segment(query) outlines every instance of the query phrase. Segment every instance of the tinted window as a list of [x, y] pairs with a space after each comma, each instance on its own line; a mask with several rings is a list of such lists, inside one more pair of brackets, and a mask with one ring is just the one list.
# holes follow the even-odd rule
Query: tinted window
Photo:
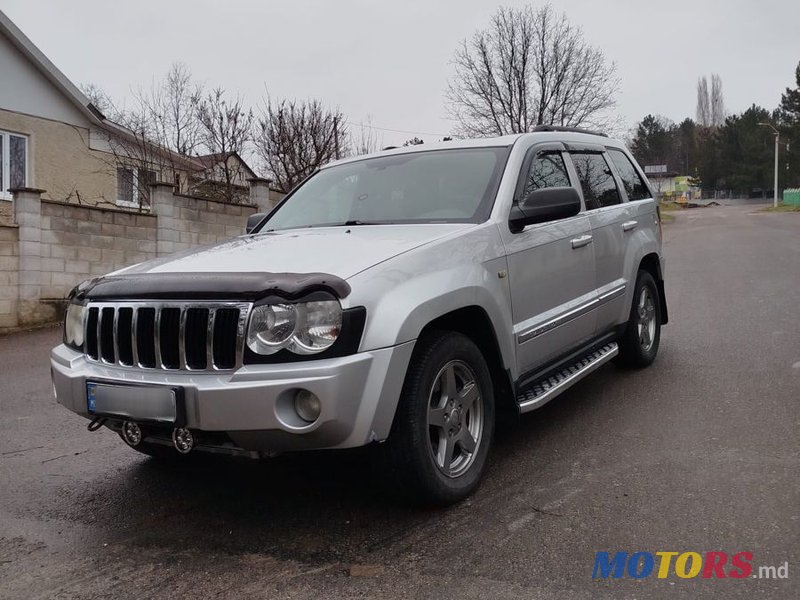
[[571, 156], [579, 178], [583, 192], [587, 210], [619, 204], [621, 200], [615, 181], [608, 165], [602, 154], [594, 153], [573, 153]]
[[9, 162], [10, 166], [9, 185], [9, 189], [25, 187], [26, 183], [26, 138], [18, 136], [9, 135]]
[[486, 148], [416, 152], [362, 160], [322, 169], [294, 192], [276, 211], [263, 227], [264, 231], [317, 226], [334, 226], [356, 221], [375, 224], [448, 222], [480, 222], [488, 218], [509, 148]]
[[619, 150], [610, 149], [608, 152], [617, 169], [622, 180], [629, 200], [639, 200], [651, 198], [651, 194], [633, 165], [625, 153]]
[[526, 196], [533, 191], [538, 189], [554, 187], [568, 187], [571, 185], [563, 158], [561, 154], [557, 152], [549, 152], [537, 155], [531, 164], [526, 182], [524, 193]]
[[133, 170], [125, 167], [117, 167], [117, 175], [118, 201], [129, 203], [134, 203], [134, 174]]

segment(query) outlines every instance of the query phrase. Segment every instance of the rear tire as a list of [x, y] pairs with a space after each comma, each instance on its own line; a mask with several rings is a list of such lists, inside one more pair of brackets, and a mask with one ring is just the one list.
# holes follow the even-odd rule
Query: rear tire
[[662, 313], [661, 300], [656, 283], [653, 277], [648, 271], [640, 270], [637, 275], [630, 315], [626, 329], [619, 341], [619, 354], [616, 361], [620, 366], [631, 368], [643, 368], [652, 364], [656, 357], [660, 342], [661, 318]]
[[419, 503], [445, 505], [460, 501], [473, 492], [478, 485], [485, 468], [494, 432], [495, 410], [491, 375], [482, 353], [473, 341], [458, 332], [433, 332], [419, 339], [407, 372], [390, 436], [384, 446], [386, 469], [390, 485], [398, 492]]

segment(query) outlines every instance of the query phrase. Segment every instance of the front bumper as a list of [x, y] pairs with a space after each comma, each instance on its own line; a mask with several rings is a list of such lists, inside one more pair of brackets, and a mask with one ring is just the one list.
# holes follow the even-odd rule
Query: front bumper
[[[182, 388], [185, 401], [187, 427], [198, 432], [222, 432], [228, 435], [235, 446], [244, 450], [263, 452], [277, 452], [294, 450], [355, 447], [387, 439], [413, 347], [413, 341], [396, 346], [332, 359], [268, 365], [247, 365], [231, 372], [168, 371], [114, 366], [87, 361], [84, 355], [62, 344], [51, 351], [51, 370], [57, 401], [68, 409], [89, 419], [86, 392], [86, 380], [105, 383], [162, 385]], [[320, 418], [306, 426], [286, 417], [287, 399], [298, 389], [308, 389], [320, 398], [322, 407]]]

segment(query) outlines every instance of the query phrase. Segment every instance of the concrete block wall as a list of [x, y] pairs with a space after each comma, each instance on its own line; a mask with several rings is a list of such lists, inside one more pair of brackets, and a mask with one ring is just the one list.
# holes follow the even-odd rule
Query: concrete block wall
[[17, 327], [18, 277], [19, 264], [18, 259], [18, 227], [11, 225], [0, 225], [0, 329]]
[[13, 223], [12, 206], [11, 202], [0, 199], [0, 226], [5, 225], [9, 225]]
[[157, 251], [159, 255], [187, 250], [200, 246], [208, 245], [243, 234], [247, 217], [259, 210], [257, 206], [250, 204], [231, 204], [176, 194], [170, 184], [154, 184], [151, 196], [152, 210], [158, 217], [158, 228]]
[[40, 253], [41, 259], [40, 298], [45, 300], [65, 298], [74, 285], [83, 280], [156, 257], [157, 218], [153, 215], [121, 210], [98, 208], [43, 200], [41, 215], [41, 238]]
[[0, 331], [12, 328], [56, 321], [62, 318], [64, 301], [71, 289], [81, 281], [160, 256], [222, 241], [243, 234], [248, 216], [256, 212], [267, 212], [277, 200], [269, 194], [268, 180], [251, 183], [251, 204], [234, 205], [175, 194], [172, 184], [157, 183], [152, 185], [150, 213], [81, 205], [42, 199], [43, 191], [29, 188], [13, 190], [12, 214], [13, 224], [0, 226]]

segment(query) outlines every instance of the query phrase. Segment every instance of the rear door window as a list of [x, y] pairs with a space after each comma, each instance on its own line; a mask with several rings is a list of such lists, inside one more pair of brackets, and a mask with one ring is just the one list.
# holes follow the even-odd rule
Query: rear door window
[[609, 149], [608, 153], [617, 169], [626, 191], [629, 200], [632, 201], [652, 198], [650, 192], [639, 174], [626, 154], [620, 150], [616, 149]]
[[577, 173], [582, 189], [587, 210], [590, 210], [620, 204], [621, 198], [617, 188], [616, 183], [609, 166], [602, 154], [598, 153], [583, 153], [578, 152], [570, 154]]

